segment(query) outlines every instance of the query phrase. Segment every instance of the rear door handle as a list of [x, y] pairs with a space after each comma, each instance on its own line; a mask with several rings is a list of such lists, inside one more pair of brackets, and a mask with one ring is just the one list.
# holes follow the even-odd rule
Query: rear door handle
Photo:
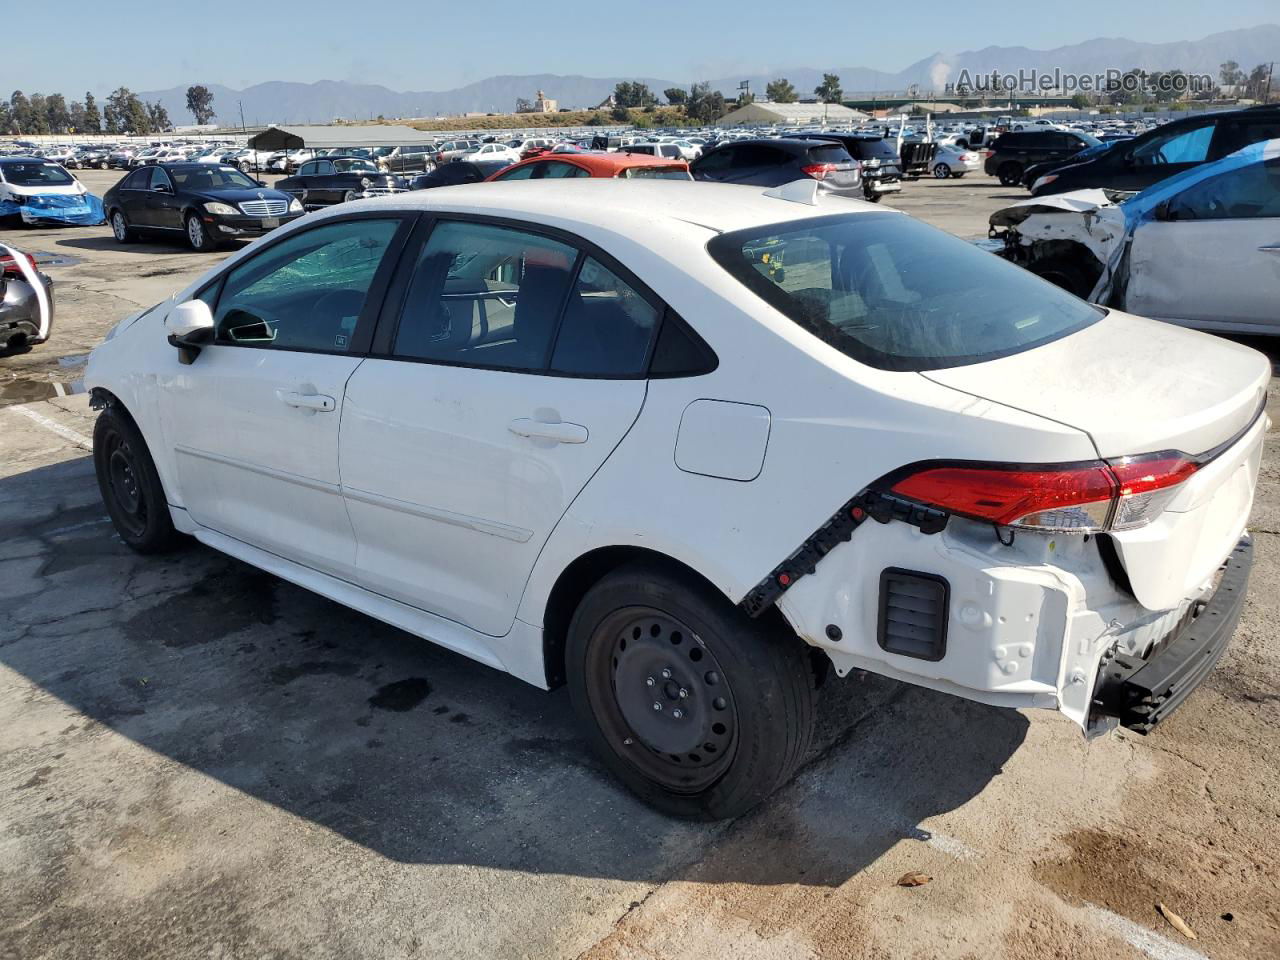
[[335, 409], [336, 403], [333, 397], [321, 394], [305, 394], [277, 389], [277, 397], [288, 406], [318, 412], [331, 412]]
[[1273, 244], [1269, 245], [1263, 245], [1258, 247], [1259, 252], [1280, 253], [1280, 244]]
[[509, 423], [509, 430], [516, 435], [529, 438], [553, 440], [560, 443], [575, 444], [585, 443], [588, 439], [589, 433], [586, 427], [577, 423], [563, 422], [550, 423], [537, 421], [527, 418], [518, 418]]

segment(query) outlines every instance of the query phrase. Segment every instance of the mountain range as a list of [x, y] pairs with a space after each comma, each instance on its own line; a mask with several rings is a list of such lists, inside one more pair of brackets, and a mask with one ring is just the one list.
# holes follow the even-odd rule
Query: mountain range
[[[821, 82], [824, 71], [838, 74], [846, 97], [860, 98], [875, 93], [902, 92], [917, 84], [921, 91], [939, 90], [966, 70], [972, 75], [1036, 70], [1095, 74], [1111, 69], [1182, 69], [1190, 73], [1206, 73], [1216, 78], [1221, 64], [1232, 59], [1247, 71], [1257, 64], [1280, 60], [1280, 24], [1217, 33], [1195, 41], [1148, 43], [1119, 38], [1099, 38], [1050, 50], [995, 46], [952, 54], [935, 53], [893, 74], [858, 66], [826, 68], [794, 67], [761, 74], [710, 79], [712, 86], [732, 98], [741, 80], [749, 80], [751, 90], [762, 97], [767, 81], [786, 76], [804, 97]], [[677, 86], [688, 88], [690, 81], [631, 76], [591, 77], [576, 75], [537, 74], [496, 76], [445, 91], [399, 92], [380, 85], [327, 80], [311, 83], [272, 81], [237, 90], [208, 82], [220, 123], [239, 125], [241, 105], [246, 124], [328, 122], [336, 118], [365, 120], [377, 117], [425, 117], [480, 112], [512, 112], [517, 98], [532, 99], [540, 89], [564, 107], [591, 107], [603, 101], [621, 80], [645, 82], [655, 93]], [[186, 108], [186, 85], [138, 93], [144, 100], [161, 102], [176, 123], [191, 117]]]

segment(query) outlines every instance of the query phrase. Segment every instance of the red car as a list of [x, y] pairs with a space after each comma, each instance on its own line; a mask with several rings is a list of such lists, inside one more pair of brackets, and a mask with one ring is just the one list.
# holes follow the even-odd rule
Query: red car
[[601, 152], [545, 153], [512, 165], [490, 176], [488, 181], [499, 181], [528, 179], [589, 177], [598, 178], [639, 177], [688, 180], [692, 179], [687, 162], [642, 155]]

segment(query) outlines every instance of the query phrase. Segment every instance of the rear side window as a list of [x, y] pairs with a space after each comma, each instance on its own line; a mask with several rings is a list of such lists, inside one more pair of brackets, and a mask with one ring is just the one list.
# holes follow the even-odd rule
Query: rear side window
[[890, 370], [929, 370], [975, 363], [1024, 351], [1080, 330], [1099, 319], [1104, 312], [1020, 268], [963, 241], [901, 215], [888, 213], [825, 217], [723, 234], [709, 242], [708, 251], [723, 268], [772, 306], [824, 342], [860, 362]]
[[496, 225], [442, 221], [433, 229], [416, 264], [394, 344], [395, 356], [475, 366], [531, 371], [545, 369], [577, 257], [577, 249], [546, 237]]
[[1215, 156], [1226, 156], [1258, 141], [1280, 138], [1280, 114], [1267, 118], [1261, 117], [1237, 120], [1221, 123], [1219, 127], [1218, 142], [1214, 149]]
[[616, 376], [636, 375], [644, 370], [649, 345], [660, 315], [657, 309], [614, 273], [592, 258], [587, 258], [582, 265], [567, 304], [551, 362], [552, 371], [585, 375]]

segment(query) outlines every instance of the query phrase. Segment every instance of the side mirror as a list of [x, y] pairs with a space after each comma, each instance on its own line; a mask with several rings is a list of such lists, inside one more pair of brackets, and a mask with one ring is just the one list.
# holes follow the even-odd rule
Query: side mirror
[[179, 350], [180, 363], [190, 365], [200, 353], [201, 345], [212, 339], [214, 331], [214, 320], [209, 306], [201, 300], [196, 299], [179, 304], [171, 309], [165, 319], [165, 326], [168, 331], [168, 342]]
[[153, 192], [168, 193], [172, 193], [171, 188], [166, 184], [158, 184], [152, 188]]
[[1177, 215], [1172, 206], [1172, 199], [1164, 201], [1155, 207], [1152, 213], [1154, 221], [1165, 222], [1174, 221], [1178, 219]]
[[261, 180], [254, 180], [258, 187], [266, 187], [267, 185], [265, 181]]

